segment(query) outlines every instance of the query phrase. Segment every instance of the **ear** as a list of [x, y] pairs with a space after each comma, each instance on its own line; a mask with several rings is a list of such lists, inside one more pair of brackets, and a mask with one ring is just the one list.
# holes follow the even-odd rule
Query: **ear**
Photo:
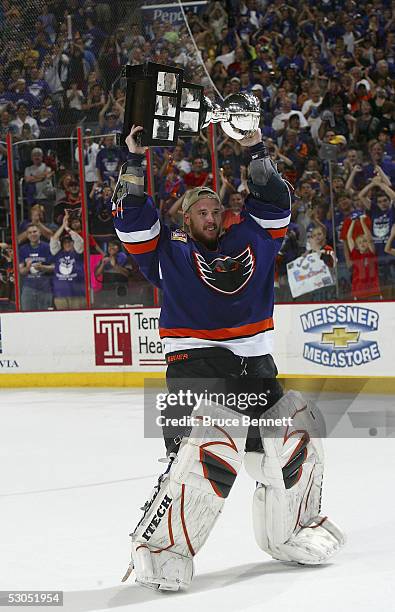
[[184, 213], [184, 220], [185, 224], [189, 225], [190, 223], [190, 214], [188, 213]]

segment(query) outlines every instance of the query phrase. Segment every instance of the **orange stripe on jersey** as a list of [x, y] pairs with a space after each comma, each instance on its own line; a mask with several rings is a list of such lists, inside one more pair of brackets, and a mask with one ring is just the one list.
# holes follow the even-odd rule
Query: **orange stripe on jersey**
[[233, 328], [225, 328], [209, 330], [202, 329], [178, 328], [159, 328], [161, 338], [168, 337], [189, 337], [201, 339], [216, 340], [225, 340], [234, 338], [254, 335], [268, 330], [273, 328], [273, 319], [271, 317], [261, 321]]
[[157, 237], [148, 241], [140, 243], [123, 243], [123, 245], [127, 251], [131, 254], [141, 254], [153, 251], [156, 247], [159, 240], [159, 235]]
[[285, 228], [275, 229], [269, 229], [267, 230], [270, 235], [273, 239], [280, 238], [284, 237], [286, 235], [287, 231], [287, 227], [283, 227]]

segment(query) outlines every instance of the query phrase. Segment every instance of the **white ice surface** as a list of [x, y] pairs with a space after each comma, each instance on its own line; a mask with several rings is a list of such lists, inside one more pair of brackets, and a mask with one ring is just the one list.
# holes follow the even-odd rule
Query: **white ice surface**
[[[196, 577], [187, 593], [162, 594], [134, 585], [132, 577], [124, 585], [119, 582], [129, 563], [129, 533], [141, 516], [139, 508], [147, 498], [162, 465], [156, 459], [164, 454], [162, 440], [144, 440], [142, 397], [138, 392], [123, 389], [77, 390], [4, 390], [0, 390], [0, 590], [21, 589], [64, 590], [64, 610], [87, 612], [102, 610], [173, 612], [251, 611], [276, 612], [387, 612], [395, 611], [395, 502], [394, 485], [395, 451], [394, 439], [329, 439], [325, 442], [327, 461], [322, 510], [344, 528], [348, 536], [347, 547], [326, 566], [307, 568], [273, 561], [256, 547], [251, 521], [251, 500], [254, 484], [242, 470], [226, 503], [223, 514], [208, 541], [196, 558]], [[359, 397], [361, 407], [389, 406], [390, 399]]]

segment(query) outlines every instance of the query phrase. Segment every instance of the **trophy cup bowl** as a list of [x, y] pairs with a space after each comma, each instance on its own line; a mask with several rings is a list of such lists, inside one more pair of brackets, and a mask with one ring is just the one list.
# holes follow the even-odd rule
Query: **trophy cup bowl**
[[204, 98], [205, 116], [202, 127], [206, 127], [211, 123], [220, 123], [221, 127], [227, 136], [235, 140], [241, 140], [244, 138], [252, 136], [259, 126], [261, 113], [259, 101], [253, 94], [245, 93], [235, 93], [230, 95], [225, 98], [221, 106], [212, 102], [206, 97]]

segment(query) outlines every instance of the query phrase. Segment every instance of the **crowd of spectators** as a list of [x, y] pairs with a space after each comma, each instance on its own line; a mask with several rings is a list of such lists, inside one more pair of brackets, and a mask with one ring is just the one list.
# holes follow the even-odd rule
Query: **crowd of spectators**
[[[14, 298], [13, 275], [13, 256], [10, 244], [9, 193], [6, 140], [8, 132], [12, 135], [17, 197], [19, 264], [22, 310], [29, 310], [82, 308], [86, 303], [84, 273], [80, 183], [78, 173], [79, 157], [77, 147], [72, 151], [66, 138], [74, 134], [78, 124], [84, 126], [84, 162], [89, 218], [89, 266], [96, 305], [111, 305], [111, 298], [106, 303], [102, 296], [112, 287], [114, 295], [123, 294], [125, 304], [129, 302], [127, 291], [119, 291], [117, 275], [110, 276], [115, 258], [107, 260], [106, 251], [115, 248], [121, 249], [120, 244], [110, 246], [115, 237], [111, 216], [111, 194], [125, 155], [115, 142], [114, 135], [122, 129], [125, 93], [118, 86], [121, 67], [128, 62], [132, 48], [126, 41], [126, 32], [121, 23], [130, 8], [127, 2], [112, 3], [96, 0], [82, 1], [38, 0], [9, 2], [4, 0], [0, 4], [0, 210], [0, 309], [12, 308]], [[123, 280], [141, 281], [129, 256], [125, 256]], [[97, 269], [104, 260], [106, 265], [104, 274], [97, 274]]]
[[[164, 21], [140, 24], [138, 10], [125, 23], [109, 3], [78, 0], [41, 3], [34, 22], [29, 21], [22, 3], [3, 1], [3, 35], [0, 55], [0, 142], [11, 132], [15, 143], [15, 164], [23, 185], [22, 214], [19, 238], [21, 246], [43, 251], [36, 243], [48, 245], [48, 254], [37, 264], [20, 261], [23, 284], [31, 288], [33, 280], [54, 278], [58, 255], [74, 258], [76, 292], [82, 276], [78, 261], [80, 242], [74, 240], [71, 231], [81, 232], [81, 198], [77, 172], [78, 152], [45, 139], [71, 134], [79, 122], [85, 126], [84, 161], [89, 211], [89, 246], [92, 260], [91, 277], [98, 305], [111, 305], [110, 289], [113, 282], [118, 304], [128, 302], [126, 285], [143, 282], [134, 264], [114, 240], [110, 209], [111, 195], [124, 155], [112, 136], [122, 128], [125, 95], [117, 79], [122, 65], [151, 61], [183, 67], [189, 80], [203, 84], [207, 95], [218, 101], [232, 93], [247, 92], [257, 96], [261, 109], [261, 129], [271, 156], [292, 188], [292, 214], [290, 227], [277, 260], [277, 300], [292, 301], [287, 278], [287, 263], [316, 252], [331, 270], [335, 284], [301, 297], [310, 300], [394, 298], [395, 289], [394, 224], [395, 177], [394, 154], [395, 93], [394, 22], [390, 0], [357, 3], [352, 0], [299, 1], [257, 0], [210, 2], [201, 14], [186, 10], [187, 22], [201, 56], [197, 55], [184, 22], [179, 25]], [[184, 191], [198, 185], [213, 185], [212, 159], [204, 130], [197, 138], [180, 140], [175, 148], [152, 148], [153, 195], [165, 224], [182, 225], [180, 210]], [[247, 151], [218, 131], [217, 149], [225, 227], [238, 223], [247, 193]], [[0, 143], [0, 197], [5, 208], [7, 199], [6, 148]], [[12, 257], [4, 246], [1, 258], [8, 261], [8, 272], [0, 273], [9, 279]], [[58, 307], [73, 307], [72, 302], [58, 301]], [[57, 251], [51, 243], [56, 235]], [[53, 279], [49, 284], [54, 298]]]

